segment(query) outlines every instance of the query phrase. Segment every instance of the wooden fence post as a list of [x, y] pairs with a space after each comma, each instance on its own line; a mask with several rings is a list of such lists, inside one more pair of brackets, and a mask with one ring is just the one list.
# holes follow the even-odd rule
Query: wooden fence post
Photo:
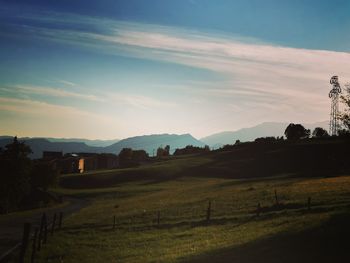
[[57, 216], [55, 212], [54, 214], [51, 228], [51, 235], [55, 234], [54, 233], [55, 228], [56, 218]]
[[36, 246], [38, 235], [38, 228], [35, 228], [34, 236], [33, 237], [32, 250], [31, 259], [31, 263], [34, 263], [35, 259], [36, 248], [37, 250]]
[[44, 229], [43, 229], [44, 231], [43, 244], [46, 244], [47, 242], [48, 226], [48, 222], [47, 217], [45, 212], [44, 215]]
[[312, 210], [311, 209], [311, 197], [308, 197], [308, 202], [307, 203], [308, 207], [308, 211]]
[[157, 214], [157, 224], [159, 227], [160, 223], [160, 211], [158, 211]]
[[38, 243], [37, 250], [40, 251], [41, 249], [42, 242], [41, 244], [41, 242], [43, 237], [44, 221], [45, 213], [43, 213], [41, 218], [39, 230], [38, 239]]
[[207, 211], [206, 219], [209, 223], [210, 220], [211, 214], [211, 201], [209, 200]]
[[276, 188], [274, 191], [275, 195], [275, 200], [277, 206], [279, 204], [278, 199]]
[[59, 219], [58, 226], [60, 230], [62, 226], [63, 212], [60, 212], [59, 215]]
[[31, 226], [30, 223], [25, 223], [24, 226], [23, 231], [23, 235], [22, 240], [20, 253], [19, 262], [22, 263], [24, 262], [25, 253], [27, 248], [29, 239], [30, 231]]
[[260, 216], [261, 208], [261, 206], [260, 201], [257, 206], [257, 208], [256, 212], [258, 217]]

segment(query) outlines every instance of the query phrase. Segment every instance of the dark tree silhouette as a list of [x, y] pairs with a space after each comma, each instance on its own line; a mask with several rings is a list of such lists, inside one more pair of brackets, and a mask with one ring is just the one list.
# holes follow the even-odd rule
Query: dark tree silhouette
[[13, 159], [24, 159], [28, 158], [28, 155], [33, 152], [32, 151], [30, 147], [23, 142], [19, 142], [17, 138], [17, 136], [15, 136], [13, 141], [12, 143], [5, 146], [5, 150], [3, 152], [3, 156], [4, 158]]
[[[345, 91], [345, 94], [341, 96], [342, 103], [343, 103], [345, 107], [344, 112], [340, 114], [339, 119], [342, 121], [343, 125], [346, 129], [346, 130], [350, 131], [350, 83], [346, 83], [344, 91]], [[347, 132], [345, 131], [344, 131], [345, 133]]]
[[255, 139], [255, 142], [258, 143], [265, 143], [267, 144], [274, 143], [278, 140], [281, 140], [277, 137], [278, 138], [274, 137], [270, 136], [271, 137], [260, 137]]
[[146, 161], [149, 157], [146, 151], [142, 150], [133, 150], [130, 148], [123, 148], [121, 152], [119, 154], [119, 163], [121, 167], [130, 167], [137, 166], [142, 162]]
[[160, 146], [157, 150], [157, 157], [159, 158], [167, 156], [169, 156], [170, 152], [170, 146], [168, 145], [163, 148], [161, 147]]
[[169, 156], [170, 152], [170, 145], [166, 145], [164, 149], [165, 151], [165, 155], [168, 156]]
[[324, 137], [325, 137], [329, 136], [328, 132], [324, 129], [320, 127], [316, 127], [312, 133], [312, 136], [317, 138]]
[[5, 146], [5, 150], [1, 153], [0, 158], [0, 208], [1, 212], [5, 213], [13, 209], [17, 208], [25, 194], [29, 193], [30, 189], [30, 183], [31, 161], [27, 156], [32, 152], [29, 146], [23, 142], [19, 142], [15, 136], [13, 142]]
[[203, 148], [190, 145], [188, 145], [184, 148], [178, 149], [175, 150], [174, 155], [178, 155], [191, 154], [200, 153], [209, 152], [210, 150], [209, 146], [207, 145]]
[[301, 124], [298, 124], [290, 123], [287, 127], [284, 133], [287, 139], [290, 140], [296, 140], [308, 138], [310, 135], [310, 131], [309, 129], [305, 129]]
[[48, 162], [44, 161], [37, 161], [35, 162], [34, 163], [33, 168], [31, 172], [31, 185], [33, 189], [35, 189], [39, 188], [45, 191], [51, 186], [55, 186], [57, 183], [59, 173], [58, 172], [53, 163]]

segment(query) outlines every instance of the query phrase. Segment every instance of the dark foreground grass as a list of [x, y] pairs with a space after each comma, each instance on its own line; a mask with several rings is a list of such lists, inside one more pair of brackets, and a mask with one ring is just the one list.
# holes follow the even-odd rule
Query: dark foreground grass
[[281, 233], [276, 235], [243, 245], [227, 249], [219, 249], [205, 255], [201, 255], [192, 260], [193, 263], [206, 262], [239, 262], [243, 263], [254, 262], [267, 262], [272, 263], [283, 262], [287, 263], [298, 262], [350, 262], [350, 256], [348, 252], [350, 247], [348, 240], [350, 233], [350, 227], [349, 225], [350, 215], [349, 211], [344, 211], [340, 213], [332, 215], [327, 222], [323, 223], [318, 226], [307, 228], [304, 230], [286, 233]]
[[[327, 178], [271, 178], [246, 180], [215, 178], [185, 177], [164, 181], [144, 180], [120, 183], [111, 188], [71, 190], [61, 189], [61, 191], [80, 198], [90, 198], [91, 204], [77, 213], [65, 219], [63, 230], [55, 235], [38, 255], [38, 262], [297, 262], [346, 262], [347, 251], [350, 246], [344, 240], [350, 232], [348, 227], [350, 196], [350, 177], [342, 176]], [[206, 213], [209, 199], [212, 205], [211, 220], [206, 222]], [[255, 215], [258, 202], [265, 208], [260, 216]], [[280, 206], [275, 205], [274, 190], [276, 189]], [[308, 197], [311, 197], [311, 211], [306, 206]], [[116, 228], [113, 231], [113, 215], [117, 217]], [[158, 210], [160, 214], [160, 224], [157, 223]]]

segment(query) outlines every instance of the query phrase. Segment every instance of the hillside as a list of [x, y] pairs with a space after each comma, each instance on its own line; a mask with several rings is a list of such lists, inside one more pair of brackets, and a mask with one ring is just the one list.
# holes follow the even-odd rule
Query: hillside
[[[228, 131], [214, 134], [200, 139], [203, 142], [211, 147], [218, 148], [226, 144], [233, 144], [237, 139], [243, 142], [248, 141], [252, 141], [259, 137], [264, 137], [273, 136], [275, 137], [284, 135], [284, 132], [289, 123], [270, 122], [266, 122], [249, 128], [245, 128], [235, 131]], [[312, 130], [316, 127], [321, 127], [328, 130], [328, 121], [323, 121], [325, 122], [320, 122], [307, 124], [303, 124], [305, 128]]]
[[174, 134], [161, 134], [159, 135], [150, 135], [138, 136], [125, 139], [118, 142], [110, 146], [104, 148], [104, 151], [118, 154], [123, 148], [142, 149], [146, 151], [151, 157], [155, 151], [156, 152], [157, 148], [161, 146], [164, 147], [169, 144], [170, 148], [170, 152], [172, 153], [178, 148], [182, 148], [188, 145], [198, 146], [202, 147], [206, 145], [189, 134], [178, 135]]
[[[117, 142], [109, 146], [103, 147], [96, 147], [88, 145], [86, 141], [81, 139], [77, 141], [70, 141], [75, 139], [33, 138], [19, 138], [20, 141], [25, 141], [31, 148], [33, 152], [30, 156], [30, 158], [42, 158], [42, 151], [61, 151], [64, 153], [78, 152], [99, 153], [111, 153], [118, 154], [123, 148], [142, 149], [146, 150], [150, 156], [152, 155], [154, 150], [161, 146], [170, 145], [171, 153], [175, 151], [176, 148], [182, 148], [188, 145], [199, 146], [204, 146], [204, 144], [193, 137], [189, 134], [178, 135], [172, 134], [162, 134], [160, 135], [150, 135], [131, 137]], [[0, 147], [3, 147], [7, 144], [12, 142], [13, 138], [9, 136], [0, 136]], [[89, 141], [89, 144], [97, 144], [97, 140], [95, 141]]]
[[154, 164], [135, 168], [100, 171], [97, 176], [89, 173], [83, 175], [63, 177], [61, 181], [62, 186], [69, 188], [82, 188], [109, 187], [126, 181], [143, 180], [164, 181], [183, 177], [194, 176], [239, 179], [257, 178], [290, 175], [294, 176], [305, 177], [324, 176], [350, 173], [350, 164], [347, 159], [350, 154], [350, 140], [328, 139], [310, 139], [298, 142], [293, 142], [285, 141], [274, 143], [245, 143], [206, 153], [193, 155], [173, 156]]
[[63, 231], [59, 232], [40, 254], [40, 262], [44, 262], [50, 256], [59, 255], [63, 258], [74, 258], [76, 262], [110, 262], [117, 257], [120, 262], [247, 262], [315, 262], [348, 262], [349, 209], [350, 187], [350, 165], [347, 159], [350, 153], [350, 141], [329, 138], [321, 140], [315, 139], [296, 142], [256, 143], [246, 143], [207, 153], [196, 155], [174, 156], [149, 164], [135, 168], [93, 172], [80, 175], [68, 175], [61, 177], [61, 187], [58, 191], [71, 197], [91, 200], [87, 207], [66, 220]]

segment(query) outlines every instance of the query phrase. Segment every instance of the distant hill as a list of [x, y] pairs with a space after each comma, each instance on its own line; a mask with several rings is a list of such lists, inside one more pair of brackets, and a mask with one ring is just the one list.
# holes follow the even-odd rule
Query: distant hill
[[[211, 147], [218, 148], [226, 144], [233, 144], [236, 140], [245, 141], [252, 141], [259, 137], [275, 136], [273, 137], [284, 136], [284, 132], [289, 123], [270, 122], [266, 122], [249, 128], [245, 128], [235, 131], [228, 131], [214, 134], [200, 139], [203, 142]], [[316, 127], [321, 127], [328, 130], [328, 120], [323, 122], [319, 122], [310, 124], [303, 124], [305, 128], [312, 130]]]
[[82, 142], [89, 146], [98, 147], [104, 147], [109, 146], [119, 141], [119, 139], [105, 140], [92, 140], [76, 138], [44, 138], [51, 142]]
[[[65, 155], [65, 153], [78, 152], [87, 152], [96, 153], [103, 152], [103, 147], [95, 147], [89, 146], [82, 142], [51, 142], [47, 139], [35, 138], [19, 138], [20, 141], [25, 141], [31, 148], [33, 152], [29, 157], [34, 159], [42, 157], [42, 151], [62, 151]], [[4, 148], [3, 147], [13, 141], [13, 137], [3, 138], [2, 140], [0, 136], [0, 147]]]
[[[98, 147], [87, 145], [84, 139], [77, 139], [81, 141], [71, 141], [72, 139], [38, 138], [19, 138], [20, 141], [25, 141], [31, 148], [34, 153], [29, 156], [34, 159], [42, 157], [42, 151], [61, 151], [64, 153], [80, 152], [97, 153], [111, 153], [118, 154], [123, 148], [142, 149], [146, 150], [151, 157], [154, 150], [161, 146], [170, 145], [170, 150], [172, 154], [176, 148], [182, 148], [188, 145], [199, 146], [204, 146], [204, 144], [193, 137], [189, 134], [180, 135], [170, 134], [163, 134], [159, 135], [149, 135], [133, 137], [121, 140], [111, 145], [104, 147]], [[0, 136], [0, 148], [12, 142], [13, 137], [9, 136]], [[88, 140], [90, 144], [95, 142], [97, 144], [98, 140], [94, 141]], [[102, 144], [108, 142], [101, 140]]]
[[203, 147], [206, 144], [194, 138], [192, 135], [188, 134], [179, 135], [173, 134], [161, 134], [159, 135], [150, 135], [138, 136], [125, 139], [121, 140], [118, 142], [110, 146], [104, 148], [107, 152], [118, 153], [124, 148], [143, 149], [151, 156], [153, 155], [153, 149], [156, 153], [157, 148], [161, 146], [164, 147], [169, 144], [170, 148], [170, 152], [173, 153], [176, 148], [182, 148], [188, 145]]
[[[93, 140], [78, 138], [63, 138], [39, 137], [22, 137], [19, 139], [23, 140], [42, 139], [46, 140], [50, 142], [79, 142], [84, 143], [88, 146], [99, 147], [104, 147], [109, 146], [119, 141], [119, 139], [105, 140]], [[11, 139], [12, 141], [13, 136], [0, 136], [0, 140], [7, 139]]]

